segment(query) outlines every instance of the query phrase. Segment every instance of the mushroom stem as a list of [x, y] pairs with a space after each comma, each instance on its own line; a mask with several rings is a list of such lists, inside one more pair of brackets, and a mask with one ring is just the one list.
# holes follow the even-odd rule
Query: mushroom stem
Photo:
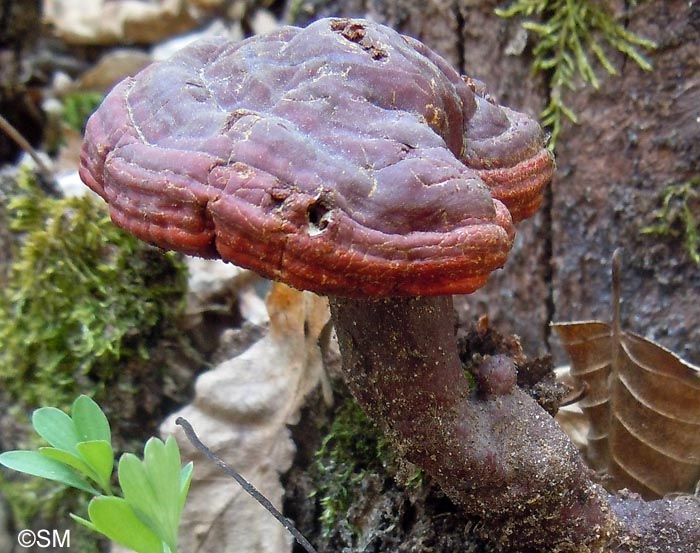
[[[412, 298], [386, 298], [365, 300], [331, 297], [330, 301], [332, 317], [339, 339], [346, 382], [354, 396], [369, 416], [378, 421], [397, 439], [402, 436], [415, 440], [426, 426], [431, 427], [436, 419], [456, 413], [469, 389], [469, 385], [458, 358], [454, 338], [454, 321], [451, 296]], [[437, 439], [432, 430], [424, 438], [430, 441]], [[416, 416], [423, 418], [423, 424], [417, 424]]]
[[[689, 522], [697, 512], [697, 506], [667, 501], [650, 503], [612, 497], [593, 481], [591, 471], [585, 467], [575, 447], [549, 415], [517, 387], [490, 395], [471, 388], [457, 354], [452, 297], [434, 297], [363, 300], [332, 297], [330, 303], [343, 361], [344, 376], [354, 397], [371, 418], [383, 427], [401, 454], [433, 476], [450, 498], [466, 512], [482, 519], [481, 533], [504, 551], [635, 551], [644, 546], [684, 547], [687, 538], [698, 537], [700, 524]], [[658, 527], [678, 529], [671, 540], [658, 533]]]
[[453, 501], [469, 513], [483, 518], [490, 537], [513, 551], [535, 547], [548, 548], [561, 543], [593, 544], [609, 534], [616, 521], [607, 508], [606, 493], [593, 483], [575, 448], [547, 414], [528, 396], [516, 387], [498, 396], [486, 396], [472, 389], [464, 373], [457, 353], [454, 315], [451, 296], [362, 300], [331, 298], [331, 310], [338, 337], [346, 382], [354, 396], [369, 416], [382, 426], [403, 456], [432, 475]]

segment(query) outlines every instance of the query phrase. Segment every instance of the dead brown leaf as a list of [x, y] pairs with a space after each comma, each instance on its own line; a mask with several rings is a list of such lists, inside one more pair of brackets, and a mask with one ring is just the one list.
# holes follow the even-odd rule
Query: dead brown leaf
[[283, 489], [279, 476], [290, 468], [296, 450], [287, 425], [296, 423], [307, 394], [319, 384], [323, 370], [322, 357], [318, 342], [329, 318], [327, 299], [307, 292], [298, 291], [279, 283], [274, 283], [266, 301], [269, 323], [266, 335], [242, 353], [198, 377], [193, 401], [165, 421], [161, 427], [163, 435], [175, 433], [186, 460], [194, 460], [195, 466], [192, 483], [180, 526], [181, 551], [203, 553], [288, 552], [292, 547], [292, 539], [284, 528], [217, 466], [209, 461], [185, 439], [175, 421], [180, 416], [188, 420], [215, 453], [236, 469], [278, 508], [282, 506]]
[[627, 488], [640, 494], [646, 499], [657, 498], [673, 492], [694, 493], [700, 479], [700, 368], [687, 363], [665, 348], [645, 338], [621, 329], [619, 311], [619, 255], [617, 251], [613, 257], [613, 322], [588, 321], [553, 324], [571, 359], [571, 376], [580, 386], [587, 386], [586, 394], [579, 404], [590, 423], [586, 453], [591, 467], [607, 476], [605, 485], [612, 490]]

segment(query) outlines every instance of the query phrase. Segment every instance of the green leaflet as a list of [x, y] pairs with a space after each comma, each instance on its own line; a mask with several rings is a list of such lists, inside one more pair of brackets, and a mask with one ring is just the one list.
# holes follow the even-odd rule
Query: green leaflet
[[[183, 470], [181, 464], [179, 449], [174, 438], [170, 436], [165, 443], [156, 438], [149, 439], [145, 446], [143, 462], [131, 454], [124, 454], [120, 460], [118, 471], [120, 484], [126, 501], [133, 509], [141, 521], [158, 533], [162, 540], [175, 552], [177, 545], [177, 531], [184, 502], [183, 489]], [[191, 475], [191, 468], [185, 476], [185, 495], [188, 488]]]
[[74, 401], [71, 412], [74, 425], [80, 441], [91, 441], [100, 440], [111, 444], [111, 432], [109, 423], [105, 415], [96, 402], [87, 396], [81, 395]]
[[88, 510], [90, 521], [81, 518], [73, 515], [73, 519], [93, 530], [103, 534], [111, 540], [124, 546], [138, 553], [164, 553], [163, 543], [159, 536], [148, 527], [139, 519], [130, 506], [123, 498], [100, 496], [91, 501]]
[[59, 482], [87, 492], [93, 494], [100, 493], [94, 488], [83, 478], [78, 473], [68, 466], [60, 462], [45, 456], [38, 452], [32, 451], [11, 451], [0, 454], [0, 464], [8, 468], [31, 475]]

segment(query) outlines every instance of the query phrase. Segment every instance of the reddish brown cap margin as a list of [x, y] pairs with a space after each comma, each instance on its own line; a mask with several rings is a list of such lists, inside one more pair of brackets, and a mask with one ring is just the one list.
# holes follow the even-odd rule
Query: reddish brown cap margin
[[[114, 223], [161, 247], [204, 257], [219, 257], [296, 287], [320, 293], [350, 296], [434, 295], [470, 292], [483, 285], [490, 272], [504, 264], [514, 236], [510, 213], [500, 201], [493, 199], [479, 172], [468, 167], [469, 145], [464, 139], [472, 117], [483, 114], [478, 94], [438, 56], [424, 46], [385, 27], [362, 20], [325, 19], [302, 29], [290, 27], [234, 44], [220, 39], [200, 42], [122, 82], [110, 93], [88, 124], [81, 159], [81, 178], [108, 202]], [[541, 132], [534, 123], [522, 154], [504, 146], [519, 163], [542, 150]], [[549, 162], [535, 167], [540, 174], [553, 165]]]

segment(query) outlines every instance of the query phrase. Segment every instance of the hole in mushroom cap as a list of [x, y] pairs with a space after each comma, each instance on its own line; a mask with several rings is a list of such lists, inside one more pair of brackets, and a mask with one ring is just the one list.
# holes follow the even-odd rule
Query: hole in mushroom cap
[[379, 45], [374, 43], [369, 37], [366, 37], [367, 32], [364, 24], [360, 22], [346, 19], [332, 21], [330, 27], [332, 31], [340, 33], [344, 38], [361, 46], [365, 51], [369, 53], [374, 60], [381, 61], [388, 58], [388, 54], [386, 50]]
[[323, 232], [327, 227], [331, 218], [331, 208], [324, 204], [322, 200], [318, 199], [311, 203], [307, 208], [307, 217], [309, 225], [308, 229], [308, 233], [313, 236]]
[[365, 36], [366, 32], [365, 27], [361, 22], [348, 19], [336, 19], [331, 21], [330, 27], [333, 32], [338, 32], [351, 41], [359, 43]]

